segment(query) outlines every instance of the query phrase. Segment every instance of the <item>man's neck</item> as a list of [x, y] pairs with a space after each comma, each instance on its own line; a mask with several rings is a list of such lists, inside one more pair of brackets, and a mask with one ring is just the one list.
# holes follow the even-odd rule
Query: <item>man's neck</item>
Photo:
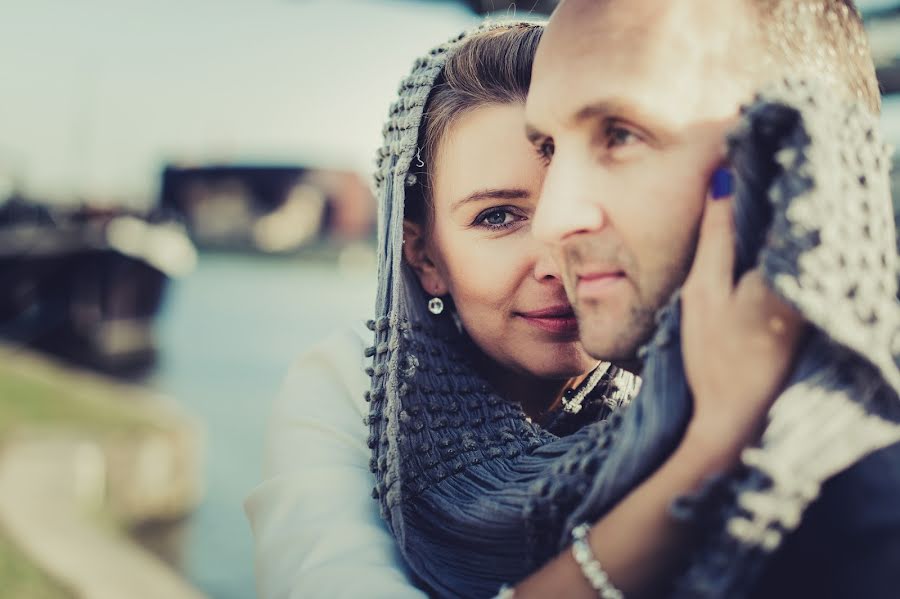
[[640, 376], [644, 365], [642, 360], [635, 357], [629, 359], [613, 360], [612, 363], [617, 367], [625, 370], [635, 375]]

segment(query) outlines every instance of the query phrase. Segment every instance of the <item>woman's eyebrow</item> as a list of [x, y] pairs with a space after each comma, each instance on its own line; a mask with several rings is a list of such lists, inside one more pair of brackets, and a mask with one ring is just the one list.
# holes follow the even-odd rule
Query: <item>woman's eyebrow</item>
[[495, 189], [486, 189], [473, 192], [455, 201], [452, 209], [454, 210], [468, 203], [492, 199], [508, 200], [525, 199], [529, 198], [531, 194], [528, 190], [513, 188], [499, 188]]

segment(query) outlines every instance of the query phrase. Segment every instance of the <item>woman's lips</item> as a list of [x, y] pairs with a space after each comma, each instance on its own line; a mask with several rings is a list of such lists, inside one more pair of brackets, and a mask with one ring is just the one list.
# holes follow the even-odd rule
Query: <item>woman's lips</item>
[[563, 307], [555, 307], [517, 314], [521, 317], [529, 324], [544, 331], [560, 335], [573, 336], [577, 336], [578, 332], [578, 327], [577, 320], [571, 306], [565, 306]]

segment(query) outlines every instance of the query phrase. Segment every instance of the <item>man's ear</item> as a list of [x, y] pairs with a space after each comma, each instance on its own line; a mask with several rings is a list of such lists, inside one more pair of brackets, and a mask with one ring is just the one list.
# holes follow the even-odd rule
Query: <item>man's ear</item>
[[446, 282], [439, 272], [431, 257], [423, 225], [404, 219], [404, 233], [403, 254], [406, 261], [415, 271], [424, 290], [428, 294], [434, 296], [446, 295], [449, 291]]

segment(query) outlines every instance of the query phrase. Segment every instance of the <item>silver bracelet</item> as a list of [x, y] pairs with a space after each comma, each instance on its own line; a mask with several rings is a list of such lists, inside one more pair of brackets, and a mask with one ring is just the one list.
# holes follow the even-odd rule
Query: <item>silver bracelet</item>
[[572, 554], [589, 584], [598, 594], [601, 599], [624, 599], [624, 594], [613, 585], [608, 576], [595, 556], [587, 540], [590, 526], [585, 523], [575, 527], [572, 531]]
[[507, 585], [503, 585], [496, 596], [492, 599], [514, 599], [515, 592], [514, 588]]

